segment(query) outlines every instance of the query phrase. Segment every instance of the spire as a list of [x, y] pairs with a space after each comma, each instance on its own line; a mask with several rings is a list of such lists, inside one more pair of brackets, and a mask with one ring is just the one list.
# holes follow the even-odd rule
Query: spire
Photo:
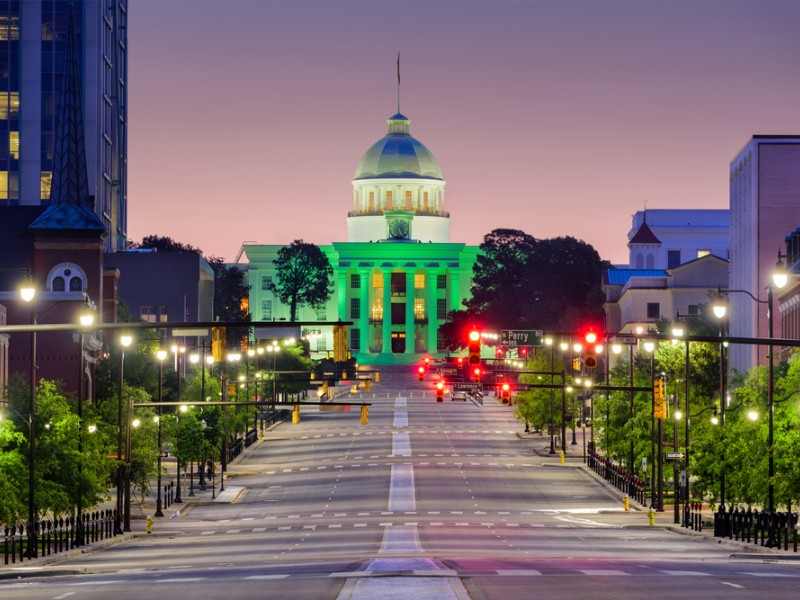
[[51, 205], [68, 205], [84, 207], [94, 210], [93, 201], [89, 195], [87, 169], [85, 150], [82, 105], [82, 84], [79, 66], [77, 37], [75, 31], [73, 6], [71, 2], [69, 6], [66, 52], [64, 57], [62, 86], [58, 109], [53, 164], [53, 172], [50, 199]]

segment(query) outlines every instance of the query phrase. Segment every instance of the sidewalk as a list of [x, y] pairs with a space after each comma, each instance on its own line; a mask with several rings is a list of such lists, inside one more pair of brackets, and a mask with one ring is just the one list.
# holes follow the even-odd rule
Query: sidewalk
[[[630, 498], [629, 511], [623, 510], [623, 499], [626, 494], [598, 475], [583, 462], [583, 447], [580, 442], [573, 447], [568, 441], [563, 465], [560, 461], [560, 447], [556, 446], [556, 454], [550, 455], [550, 437], [541, 433], [527, 433], [519, 432], [517, 437], [531, 442], [534, 454], [547, 460], [543, 466], [561, 468], [573, 468], [580, 469], [595, 481], [610, 496], [618, 500], [620, 508], [616, 510], [602, 510], [590, 513], [593, 519], [625, 528], [649, 528], [648, 508]], [[703, 527], [702, 531], [695, 531], [674, 522], [674, 504], [665, 504], [663, 512], [656, 512], [654, 527], [670, 531], [694, 538], [698, 541], [722, 545], [742, 551], [742, 556], [757, 554], [768, 554], [774, 556], [781, 556], [787, 560], [800, 560], [800, 553], [765, 547], [756, 544], [724, 538], [716, 538], [713, 534], [713, 526]], [[704, 522], [713, 521], [713, 512], [704, 504], [702, 516]]]

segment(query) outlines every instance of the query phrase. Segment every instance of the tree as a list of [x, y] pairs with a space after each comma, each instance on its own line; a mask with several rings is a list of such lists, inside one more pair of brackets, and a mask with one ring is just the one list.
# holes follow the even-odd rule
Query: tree
[[540, 329], [569, 331], [588, 324], [594, 324], [600, 330], [603, 326], [603, 296], [600, 288], [602, 272], [608, 265], [589, 244], [571, 237], [562, 237], [538, 240], [523, 231], [511, 229], [496, 229], [485, 236], [480, 248], [481, 252], [474, 266], [471, 297], [464, 302], [465, 310], [451, 312], [440, 330], [450, 350], [464, 346], [464, 325], [472, 324], [491, 329]]
[[130, 248], [149, 249], [153, 249], [159, 252], [192, 252], [202, 256], [202, 250], [194, 246], [176, 241], [169, 237], [154, 235], [147, 235], [139, 243], [133, 242], [128, 243]]
[[276, 281], [269, 283], [269, 289], [275, 293], [281, 302], [290, 306], [290, 321], [296, 321], [297, 307], [303, 305], [309, 305], [317, 309], [329, 300], [333, 292], [333, 269], [327, 257], [316, 245], [297, 240], [280, 249], [274, 263], [276, 267]]
[[[207, 259], [215, 274], [214, 313], [215, 318], [222, 321], [234, 321], [249, 322], [251, 317], [248, 308], [248, 301], [250, 286], [246, 284], [244, 272], [235, 266], [227, 266], [220, 257], [211, 257]], [[248, 328], [244, 327], [238, 328], [228, 328], [226, 333], [228, 346], [238, 348], [242, 339], [246, 339], [248, 335]]]

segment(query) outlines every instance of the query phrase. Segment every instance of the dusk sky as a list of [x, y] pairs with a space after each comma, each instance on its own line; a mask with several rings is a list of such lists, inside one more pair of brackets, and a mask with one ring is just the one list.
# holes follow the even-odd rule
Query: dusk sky
[[436, 155], [446, 179], [446, 208], [451, 214], [451, 241], [478, 245], [489, 230], [502, 227], [520, 229], [538, 238], [571, 235], [593, 245], [605, 260], [627, 262], [627, 236], [633, 212], [647, 208], [728, 208], [728, 163], [753, 134], [800, 134], [800, 2], [792, 0], [557, 0], [402, 0], [134, 0], [129, 3], [129, 77], [128, 234], [133, 241], [154, 233], [199, 247], [207, 254], [233, 260], [244, 241], [281, 245], [300, 238], [320, 245], [346, 240], [346, 215], [352, 207], [352, 178], [363, 153], [386, 133], [386, 120], [397, 111], [396, 55], [401, 52], [401, 112], [411, 120], [411, 133]]

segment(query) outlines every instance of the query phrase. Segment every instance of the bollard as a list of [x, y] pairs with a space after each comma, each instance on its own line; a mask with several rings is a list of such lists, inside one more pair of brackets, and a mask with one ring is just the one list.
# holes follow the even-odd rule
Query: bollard
[[146, 526], [146, 531], [147, 535], [152, 533], [153, 520], [150, 515], [148, 515], [145, 522]]
[[650, 526], [654, 526], [655, 522], [655, 511], [652, 505], [649, 507], [648, 514], [649, 524]]
[[560, 464], [565, 464], [565, 455], [563, 451], [563, 450], [559, 452]]
[[624, 496], [623, 501], [624, 511], [629, 511], [630, 500], [628, 496], [626, 496], [628, 495]]

